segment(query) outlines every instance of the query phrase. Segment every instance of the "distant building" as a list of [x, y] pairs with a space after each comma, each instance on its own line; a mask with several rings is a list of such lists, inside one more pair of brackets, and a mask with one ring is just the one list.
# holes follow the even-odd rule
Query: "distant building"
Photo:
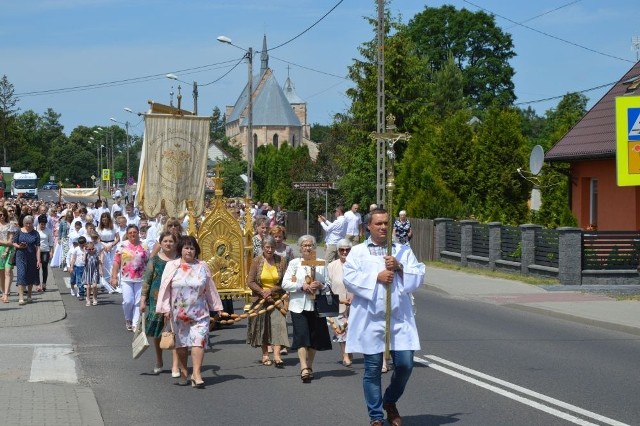
[[[311, 158], [315, 160], [318, 154], [318, 146], [310, 140], [310, 125], [307, 120], [307, 104], [296, 94], [293, 82], [289, 75], [283, 87], [279, 86], [272, 69], [268, 66], [267, 42], [265, 34], [263, 41], [260, 72], [253, 79], [253, 110], [252, 137], [254, 154], [259, 146], [273, 145], [278, 149], [285, 141], [294, 148], [305, 144], [308, 148]], [[225, 128], [225, 135], [230, 139], [231, 143], [241, 147], [245, 159], [247, 155], [248, 109], [248, 82], [236, 102], [233, 106], [227, 106], [225, 112], [226, 121]]]
[[616, 176], [616, 131], [615, 98], [621, 96], [640, 96], [640, 62], [637, 62], [584, 116], [573, 128], [546, 153], [545, 162], [565, 162], [570, 164], [570, 204], [572, 212], [577, 218], [579, 226], [583, 228], [594, 228], [600, 230], [640, 230], [640, 186], [618, 186]]

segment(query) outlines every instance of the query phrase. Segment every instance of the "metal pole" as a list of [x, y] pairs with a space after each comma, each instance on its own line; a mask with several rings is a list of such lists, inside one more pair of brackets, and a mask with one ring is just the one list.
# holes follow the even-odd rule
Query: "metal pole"
[[325, 190], [325, 217], [328, 217], [328, 190]]
[[253, 89], [253, 73], [252, 68], [253, 50], [250, 46], [247, 52], [248, 66], [248, 103], [249, 109], [248, 113], [247, 146], [247, 159], [248, 163], [247, 170], [248, 184], [247, 193], [247, 197], [251, 199], [252, 195], [253, 169], [254, 154], [253, 145], [253, 101], [252, 97]]
[[311, 191], [307, 190], [307, 211], [306, 230], [306, 234], [309, 235], [309, 227], [310, 219], [309, 215], [310, 205], [310, 192]]
[[127, 149], [126, 156], [126, 180], [125, 184], [128, 189], [128, 183], [130, 174], [130, 170], [129, 165], [130, 167], [129, 158], [130, 145], [129, 136], [129, 122], [127, 121], [125, 122], [126, 134], [126, 151]]

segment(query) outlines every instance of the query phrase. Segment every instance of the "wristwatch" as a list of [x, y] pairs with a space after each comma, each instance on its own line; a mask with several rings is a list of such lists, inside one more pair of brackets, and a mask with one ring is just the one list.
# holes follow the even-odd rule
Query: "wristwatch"
[[403, 265], [402, 263], [398, 263], [399, 266], [396, 269], [396, 271], [403, 271]]

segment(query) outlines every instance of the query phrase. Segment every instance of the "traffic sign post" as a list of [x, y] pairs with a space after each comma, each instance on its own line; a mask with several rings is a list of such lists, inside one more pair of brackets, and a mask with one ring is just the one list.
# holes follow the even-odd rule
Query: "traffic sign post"
[[292, 182], [293, 189], [298, 189], [307, 190], [307, 216], [306, 220], [307, 224], [306, 230], [307, 236], [309, 233], [309, 226], [310, 220], [309, 216], [310, 204], [310, 190], [314, 190], [319, 189], [325, 190], [325, 216], [327, 216], [327, 189], [334, 189], [334, 184], [330, 182]]
[[330, 182], [292, 182], [293, 189], [302, 189], [306, 190], [317, 189], [334, 189], [333, 186], [334, 184]]

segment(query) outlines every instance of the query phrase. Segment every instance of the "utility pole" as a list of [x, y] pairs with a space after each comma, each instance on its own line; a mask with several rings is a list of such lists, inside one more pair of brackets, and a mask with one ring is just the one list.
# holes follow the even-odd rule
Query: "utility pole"
[[246, 55], [248, 62], [248, 108], [247, 151], [247, 160], [248, 164], [247, 169], [247, 198], [252, 199], [253, 166], [254, 159], [253, 132], [253, 89], [253, 68], [252, 64], [253, 56], [253, 51], [252, 47], [249, 47]]
[[[384, 0], [378, 0], [377, 45], [378, 49], [377, 56], [377, 114], [376, 119], [377, 125], [376, 130], [376, 134], [380, 135], [385, 133], [385, 95], [384, 72], [384, 48], [385, 28], [384, 5]], [[376, 202], [379, 207], [385, 205], [385, 187], [386, 181], [385, 177], [386, 167], [386, 141], [379, 136], [376, 140]]]

